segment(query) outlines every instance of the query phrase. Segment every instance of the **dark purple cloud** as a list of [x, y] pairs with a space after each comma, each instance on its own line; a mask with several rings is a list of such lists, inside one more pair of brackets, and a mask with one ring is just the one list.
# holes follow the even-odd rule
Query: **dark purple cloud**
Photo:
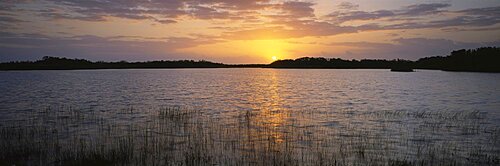
[[342, 23], [342, 22], [358, 20], [371, 20], [389, 17], [395, 16], [396, 15], [393, 11], [385, 10], [379, 10], [377, 11], [372, 12], [358, 11], [337, 11], [330, 14], [327, 17], [331, 18], [334, 22]]
[[469, 49], [488, 46], [500, 46], [500, 40], [493, 42], [460, 42], [444, 39], [415, 38], [401, 38], [393, 40], [394, 44], [386, 43], [362, 42], [338, 42], [330, 43], [327, 45], [338, 46], [345, 46], [353, 48], [348, 53], [341, 55], [335, 55], [340, 57], [361, 59], [366, 58], [391, 59], [403, 59], [416, 60], [420, 58], [431, 56], [443, 56], [448, 55], [452, 50], [465, 49]]
[[75, 58], [85, 58], [93, 60], [140, 60], [163, 59], [179, 59], [200, 58], [198, 57], [188, 56], [175, 53], [177, 49], [192, 47], [202, 44], [208, 44], [218, 42], [209, 38], [204, 39], [198, 38], [167, 38], [151, 41], [137, 36], [135, 40], [120, 40], [124, 38], [132, 38], [128, 36], [111, 37], [107, 38], [88, 35], [84, 36], [62, 37], [52, 37], [39, 34], [16, 34], [4, 32], [0, 34], [0, 61], [27, 60], [38, 59], [44, 56], [57, 56]]
[[[445, 8], [451, 6], [450, 4], [436, 3], [430, 4], [420, 4], [407, 6], [402, 8], [398, 10], [380, 10], [369, 12], [365, 11], [349, 10], [345, 10], [337, 11], [333, 12], [326, 17], [328, 17], [337, 22], [343, 22], [357, 20], [371, 20], [384, 18], [403, 17], [414, 17], [426, 15], [436, 14], [444, 11], [439, 9]], [[354, 4], [349, 5], [345, 4], [344, 6], [353, 6]]]
[[284, 4], [279, 5], [284, 12], [290, 16], [294, 17], [295, 18], [310, 17], [314, 17], [314, 9], [311, 7], [315, 4], [314, 3], [308, 2], [301, 2], [290, 1], [286, 2], [282, 3]]
[[359, 8], [359, 5], [355, 4], [351, 2], [344, 2], [346, 1], [339, 3], [337, 6], [337, 8], [344, 10], [355, 10]]
[[111, 1], [89, 0], [84, 1], [76, 0], [46, 0], [52, 2], [57, 6], [64, 9], [50, 12], [46, 12], [42, 15], [51, 18], [79, 19], [86, 21], [102, 21], [108, 16], [130, 19], [137, 19], [142, 20], [147, 19], [155, 21], [160, 20], [171, 20], [163, 23], [175, 23], [175, 20], [182, 16], [190, 16], [199, 19], [229, 19], [240, 18], [242, 14], [246, 13], [250, 10], [259, 10], [273, 6], [270, 0], [240, 0], [236, 1], [230, 0], [185, 0], [181, 1], [177, 0], [127, 0]]
[[416, 16], [420, 15], [424, 15], [435, 14], [441, 12], [440, 8], [441, 9], [444, 8], [452, 6], [450, 5], [452, 4], [438, 3], [433, 3], [429, 4], [419, 4], [407, 6], [403, 9], [397, 12], [400, 15]]
[[[363, 20], [379, 20], [383, 22], [387, 24], [371, 23], [355, 27], [359, 30], [377, 30], [400, 29], [410, 29], [433, 28], [444, 28], [457, 26], [468, 27], [479, 27], [492, 26], [500, 23], [500, 6], [496, 7], [478, 8], [455, 11], [441, 10], [450, 6], [450, 4], [436, 3], [431, 4], [422, 4], [407, 6], [397, 10], [379, 10], [370, 12], [362, 11], [348, 11], [342, 10], [333, 12], [327, 16], [334, 23], [338, 24], [350, 21]], [[444, 15], [448, 13], [448, 17]]]

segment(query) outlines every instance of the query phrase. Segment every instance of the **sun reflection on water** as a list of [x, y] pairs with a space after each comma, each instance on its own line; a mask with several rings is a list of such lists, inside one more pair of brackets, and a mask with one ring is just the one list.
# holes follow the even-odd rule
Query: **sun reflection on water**
[[277, 71], [271, 70], [264, 77], [258, 80], [257, 84], [260, 86], [254, 90], [258, 91], [252, 97], [253, 103], [261, 103], [254, 106], [254, 111], [250, 112], [247, 120], [253, 125], [257, 128], [263, 129], [265, 130], [257, 130], [250, 132], [251, 136], [249, 137], [268, 139], [272, 140], [278, 144], [284, 141], [284, 133], [280, 131], [286, 126], [286, 120], [288, 117], [287, 110], [282, 107], [284, 103], [280, 95], [280, 83]]

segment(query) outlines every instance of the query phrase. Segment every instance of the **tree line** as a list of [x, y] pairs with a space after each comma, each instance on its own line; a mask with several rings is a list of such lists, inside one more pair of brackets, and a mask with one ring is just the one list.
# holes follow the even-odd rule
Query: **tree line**
[[105, 62], [101, 61], [95, 62], [83, 59], [73, 59], [45, 56], [41, 60], [33, 61], [27, 61], [0, 63], [0, 70], [60, 70], [83, 69], [122, 69], [145, 68], [322, 68], [345, 69], [390, 69], [396, 67], [400, 67], [418, 69], [427, 69], [453, 71], [495, 72], [500, 72], [500, 48], [496, 47], [483, 47], [475, 49], [464, 49], [453, 51], [447, 56], [435, 56], [422, 58], [416, 61], [412, 61], [400, 59], [388, 60], [378, 59], [346, 60], [338, 58], [306, 57], [295, 59], [278, 60], [269, 64], [242, 64], [238, 65], [218, 63], [202, 60], [198, 61], [190, 60], [164, 61], [130, 62], [123, 61], [115, 62]]
[[475, 49], [464, 49], [453, 51], [447, 56], [437, 56], [421, 58], [416, 61], [402, 60], [403, 59], [387, 60], [366, 59], [360, 60], [345, 60], [337, 58], [321, 58], [305, 57], [292, 60], [282, 60], [276, 61], [268, 65], [269, 67], [276, 68], [323, 68], [346, 69], [382, 69], [401, 68], [426, 69], [452, 71], [462, 71], [485, 72], [500, 72], [500, 48], [496, 47], [482, 47]]

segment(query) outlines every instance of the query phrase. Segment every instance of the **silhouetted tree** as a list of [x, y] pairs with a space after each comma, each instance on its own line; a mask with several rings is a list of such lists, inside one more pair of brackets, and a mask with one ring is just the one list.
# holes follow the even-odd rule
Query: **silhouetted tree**
[[102, 69], [141, 68], [220, 68], [243, 67], [257, 67], [280, 68], [325, 68], [348, 69], [358, 68], [363, 69], [380, 69], [403, 68], [434, 69], [452, 71], [466, 71], [489, 72], [500, 72], [500, 48], [492, 47], [483, 47], [481, 48], [466, 50], [465, 49], [453, 51], [449, 56], [439, 56], [422, 58], [416, 61], [411, 61], [399, 59], [391, 60], [370, 59], [354, 60], [345, 60], [338, 58], [321, 58], [307, 57], [299, 58], [294, 60], [290, 59], [276, 61], [268, 65], [258, 64], [234, 65], [230, 65], [202, 60], [198, 61], [190, 60], [168, 61], [126, 62], [128, 61], [110, 62], [102, 62], [104, 61], [93, 62], [82, 59], [73, 59], [45, 56], [41, 60], [33, 61], [0, 63], [0, 70], [48, 70], [71, 69]]
[[434, 57], [430, 57], [422, 58], [415, 62], [417, 67], [424, 69], [437, 69], [451, 71], [466, 71], [489, 72], [500, 72], [500, 48], [492, 47], [483, 47], [481, 48], [465, 50], [465, 49], [460, 50], [452, 51], [450, 55], [445, 57], [438, 56]]

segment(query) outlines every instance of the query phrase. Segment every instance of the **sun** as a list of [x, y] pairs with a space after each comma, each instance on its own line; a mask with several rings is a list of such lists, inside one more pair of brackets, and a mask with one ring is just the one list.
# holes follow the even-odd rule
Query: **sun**
[[273, 58], [271, 59], [275, 61], [279, 59], [275, 56], [270, 57]]

